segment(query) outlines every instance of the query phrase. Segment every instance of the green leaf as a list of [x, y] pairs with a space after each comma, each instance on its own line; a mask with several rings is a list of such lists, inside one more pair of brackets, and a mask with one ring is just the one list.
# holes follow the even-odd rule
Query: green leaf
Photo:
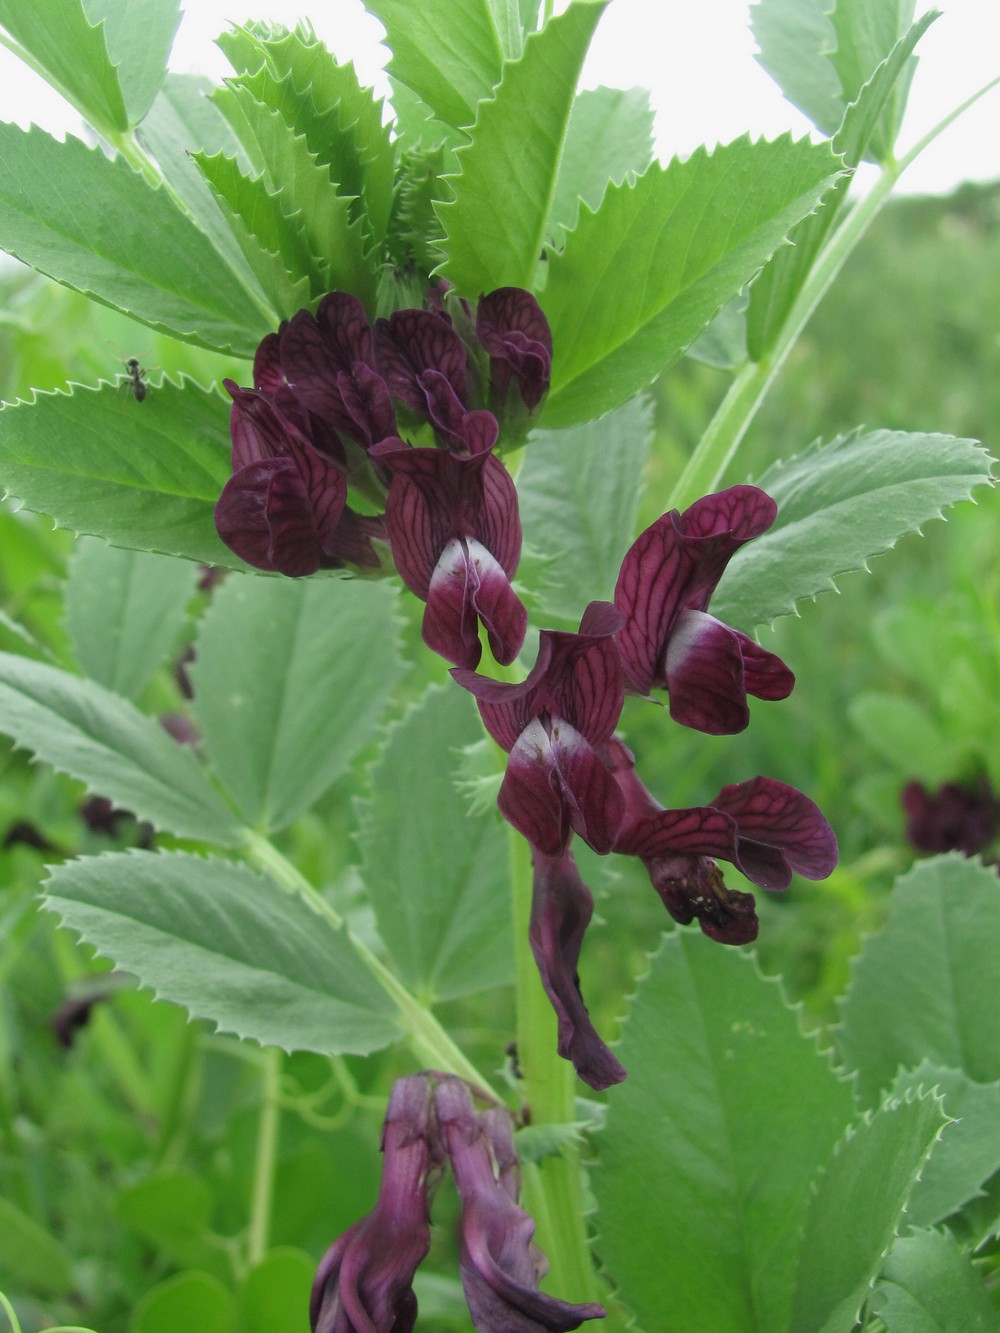
[[192, 157], [193, 152], [237, 154], [239, 146], [227, 123], [208, 96], [214, 86], [206, 77], [196, 75], [169, 73], [139, 132], [139, 137], [203, 232], [237, 275], [242, 284], [253, 291], [254, 284], [241, 253], [213, 195]]
[[817, 1170], [828, 1159], [854, 1113], [850, 1084], [834, 1075], [828, 1060], [802, 1034], [776, 983], [762, 978], [749, 956], [722, 948], [693, 932], [677, 932], [666, 939], [639, 987], [617, 1052], [630, 1074], [608, 1103], [606, 1127], [598, 1136], [601, 1164], [591, 1180], [598, 1205], [596, 1250], [620, 1295], [645, 1329], [711, 1329], [713, 1333], [772, 1333], [779, 1329], [817, 1329], [817, 1325], [790, 1320], [801, 1232]]
[[443, 123], [459, 128], [474, 124], [478, 102], [488, 96], [500, 77], [503, 54], [490, 0], [464, 0], [460, 22], [456, 22], [454, 0], [423, 0], [418, 6], [410, 0], [368, 0], [366, 8], [380, 20], [387, 32], [386, 42], [393, 54], [387, 70], [392, 77], [414, 91]]
[[761, 268], [798, 221], [811, 212], [835, 179], [837, 162], [828, 146], [793, 141], [787, 136], [773, 142], [751, 142], [747, 136], [710, 154], [701, 148], [684, 162], [674, 161], [665, 169], [655, 163], [632, 185], [610, 186], [597, 213], [583, 207], [576, 230], [565, 238], [565, 250], [549, 255], [547, 284], [539, 296], [553, 329], [554, 351], [551, 391], [545, 408], [545, 426], [561, 427], [592, 418], [621, 404], [654, 380]]
[[279, 320], [318, 299], [324, 288], [317, 259], [310, 253], [302, 221], [284, 214], [275, 194], [268, 189], [263, 177], [251, 177], [242, 171], [236, 159], [221, 152], [210, 156], [196, 151], [191, 158], [212, 191], [215, 201], [251, 270]]
[[818, 443], [787, 462], [777, 462], [754, 482], [778, 502], [778, 515], [774, 527], [736, 554], [712, 600], [712, 614], [732, 625], [749, 630], [795, 611], [798, 601], [835, 588], [836, 575], [866, 567], [868, 559], [894, 546], [899, 537], [940, 516], [945, 507], [971, 497], [974, 487], [990, 481], [990, 458], [976, 442], [947, 436], [881, 430], [846, 434], [825, 445]]
[[609, 182], [620, 186], [628, 174], [641, 175], [652, 161], [653, 113], [647, 90], [638, 88], [628, 90], [600, 87], [579, 94], [574, 101], [559, 167], [549, 220], [550, 234], [559, 226], [571, 229], [576, 225], [580, 199], [592, 210], [597, 211]]
[[857, 1070], [859, 1094], [869, 1106], [894, 1079], [899, 1068], [916, 1068], [924, 1059], [946, 1068], [961, 1070], [978, 1084], [1000, 1081], [1000, 1029], [994, 1020], [994, 971], [1000, 945], [1000, 884], [994, 869], [955, 854], [921, 862], [898, 881], [892, 897], [889, 918], [881, 932], [865, 941], [843, 1007], [837, 1043], [846, 1067]]
[[375, 912], [380, 933], [406, 984], [419, 993], [441, 1001], [508, 983], [511, 978], [512, 955], [507, 887], [506, 836], [494, 810], [473, 817], [454, 783], [461, 748], [477, 741], [482, 734], [473, 702], [456, 690], [435, 687], [391, 729], [371, 775], [371, 796], [358, 802], [358, 840], [362, 855], [362, 876]]
[[967, 746], [961, 737], [951, 734], [935, 720], [926, 706], [910, 696], [877, 691], [866, 691], [850, 701], [848, 713], [851, 723], [869, 745], [891, 764], [900, 790], [904, 782], [918, 773], [921, 780], [932, 785], [950, 780], [963, 770]]
[[177, 645], [195, 589], [198, 571], [191, 563], [172, 558], [112, 548], [91, 539], [81, 539], [73, 550], [66, 593], [66, 623], [75, 660], [85, 674], [110, 690], [130, 698], [136, 698]]
[[339, 65], [324, 45], [311, 32], [278, 30], [270, 35], [253, 28], [224, 33], [217, 41], [237, 70], [257, 77], [247, 82], [257, 98], [279, 111], [294, 132], [304, 135], [310, 152], [327, 168], [340, 193], [364, 201], [361, 211], [376, 243], [384, 239], [393, 200], [395, 153], [388, 126], [383, 124], [382, 105], [368, 88], [362, 87], [352, 64]]
[[652, 404], [638, 397], [600, 420], [563, 431], [538, 431], [532, 436], [519, 477], [520, 513], [526, 543], [520, 573], [527, 586], [537, 591], [539, 608], [544, 615], [576, 627], [589, 600], [612, 598], [618, 567], [634, 537], [645, 468], [653, 438]]
[[395, 591], [385, 583], [337, 578], [294, 580], [231, 576], [216, 593], [200, 624], [194, 665], [190, 669], [196, 717], [203, 734], [203, 750], [246, 821], [262, 831], [283, 828], [317, 800], [376, 735], [382, 711], [402, 669], [397, 647], [398, 627]]
[[158, 1172], [125, 1189], [118, 1197], [116, 1210], [119, 1220], [127, 1227], [148, 1241], [180, 1267], [206, 1269], [220, 1277], [226, 1276], [226, 1261], [209, 1235], [212, 1218], [212, 1192], [204, 1179], [189, 1170], [177, 1169]]
[[313, 287], [350, 291], [360, 297], [370, 311], [374, 308], [375, 275], [365, 253], [364, 235], [359, 220], [351, 221], [351, 202], [338, 192], [328, 170], [310, 150], [304, 134], [296, 133], [280, 114], [258, 99], [247, 85], [236, 79], [214, 94], [213, 100], [227, 119], [246, 150], [256, 170], [263, 173], [268, 190], [284, 216], [294, 220], [300, 228], [310, 257]]
[[199, 1272], [184, 1272], [170, 1277], [148, 1290], [139, 1300], [131, 1318], [129, 1333], [177, 1333], [181, 1329], [197, 1329], [199, 1333], [232, 1333], [235, 1305], [232, 1295], [218, 1279]]
[[88, 789], [166, 831], [224, 846], [238, 845], [242, 839], [240, 827], [213, 788], [190, 749], [180, 745], [154, 720], [138, 712], [131, 703], [98, 685], [47, 665], [0, 653], [0, 728], [22, 747], [31, 749], [39, 758], [87, 785]]
[[40, 394], [30, 403], [0, 409], [0, 485], [27, 508], [50, 516], [58, 525], [129, 548], [156, 551], [215, 565], [247, 568], [217, 537], [213, 517], [215, 503], [231, 473], [227, 406], [220, 394], [183, 379], [179, 385], [166, 381], [150, 390], [142, 404], [110, 384], [94, 390], [75, 385], [74, 391]]
[[579, 0], [526, 40], [523, 58], [504, 65], [502, 78], [493, 98], [481, 105], [469, 144], [456, 152], [457, 174], [447, 178], [455, 199], [437, 206], [445, 231], [446, 260], [439, 271], [469, 300], [504, 285], [531, 288], [543, 245], [549, 234], [548, 224], [566, 131], [580, 72], [592, 35], [608, 0]]
[[302, 1333], [302, 1312], [308, 1311], [311, 1288], [316, 1268], [315, 1261], [301, 1251], [283, 1247], [269, 1252], [246, 1276], [240, 1294], [240, 1313], [246, 1333]]
[[181, 17], [180, 0], [144, 0], [141, 5], [132, 0], [85, 0], [88, 12], [94, 20], [104, 20], [108, 53], [121, 87], [129, 125], [133, 126], [142, 121], [164, 81], [168, 60]]
[[263, 331], [261, 311], [252, 297], [220, 262], [213, 245], [162, 187], [154, 189], [119, 156], [110, 160], [99, 148], [88, 148], [72, 136], [61, 143], [34, 126], [28, 132], [0, 123], [0, 247], [67, 286], [165, 333], [213, 350], [251, 357]]
[[779, 86], [785, 97], [797, 107], [828, 137], [832, 136], [841, 123], [845, 106], [839, 78], [828, 57], [835, 47], [837, 38], [830, 16], [830, 0], [760, 0], [750, 9], [752, 32], [759, 49], [757, 60]]
[[[116, 69], [109, 53], [107, 28], [101, 21], [93, 22], [80, 0], [34, 0], [29, 5], [20, 0], [0, 0], [0, 23], [16, 44], [12, 49], [75, 106], [101, 132], [122, 132], [128, 127], [128, 120]], [[0, 152], [0, 161], [7, 155]]]
[[[771, 350], [827, 236], [837, 218], [851, 181], [851, 176], [845, 175], [825, 199], [819, 211], [799, 224], [790, 237], [792, 244], [779, 250], [751, 286], [748, 314], [747, 347], [751, 359], [759, 361]], [[898, 82], [908, 70], [911, 55], [919, 39], [938, 15], [930, 10], [894, 47], [845, 112], [843, 121], [833, 141], [834, 150], [844, 156], [845, 165], [852, 168], [860, 162], [882, 114]]]
[[930, 1096], [886, 1103], [877, 1113], [867, 1115], [858, 1127], [850, 1130], [809, 1198], [797, 1282], [794, 1311], [786, 1327], [818, 1333], [851, 1333], [862, 1305], [904, 1215], [908, 1198], [944, 1121], [938, 1098]]
[[887, 1257], [878, 1285], [868, 1304], [868, 1311], [879, 1318], [890, 1333], [992, 1333], [997, 1328], [997, 1311], [970, 1256], [962, 1251], [951, 1236], [927, 1231], [898, 1239]]
[[[856, 102], [864, 86], [911, 26], [916, 0], [837, 0], [830, 16], [837, 41], [828, 56], [840, 80], [844, 104]], [[916, 61], [910, 61], [905, 75], [898, 81], [869, 139], [871, 146], [870, 160], [885, 162], [891, 157]]]
[[981, 1188], [1000, 1168], [1000, 1083], [976, 1084], [960, 1071], [944, 1069], [925, 1060], [914, 1070], [901, 1071], [892, 1087], [891, 1095], [894, 1099], [919, 1090], [935, 1089], [944, 1099], [944, 1112], [950, 1119], [934, 1149], [909, 1202], [907, 1220], [910, 1227], [932, 1226], [946, 1218], [981, 1193]]
[[70, 1256], [62, 1245], [31, 1217], [5, 1198], [0, 1197], [0, 1228], [4, 1238], [0, 1261], [0, 1271], [8, 1281], [15, 1281], [20, 1288], [27, 1286], [48, 1294], [67, 1295], [74, 1290], [75, 1285]]
[[219, 1030], [289, 1050], [310, 1050], [321, 1054], [368, 1053], [390, 1044], [399, 1033], [391, 1001], [356, 954], [345, 930], [336, 928], [304, 902], [238, 863], [186, 854], [131, 851], [66, 862], [55, 868], [45, 884], [43, 903], [87, 943], [164, 999], [182, 1005], [194, 1017], [213, 1021]]

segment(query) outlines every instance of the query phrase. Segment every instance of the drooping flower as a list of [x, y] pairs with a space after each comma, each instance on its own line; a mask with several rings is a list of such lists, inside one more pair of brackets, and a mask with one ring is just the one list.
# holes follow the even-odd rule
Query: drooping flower
[[624, 811], [624, 801], [616, 783], [597, 752], [611, 737], [624, 702], [621, 664], [613, 640], [622, 618], [609, 603], [593, 602], [585, 611], [578, 633], [542, 631], [536, 664], [520, 686], [494, 681], [468, 670], [453, 670], [455, 680], [475, 695], [485, 728], [510, 757], [497, 802], [503, 816], [543, 855], [557, 859], [565, 853], [573, 830], [601, 855], [612, 849]]
[[538, 1283], [547, 1270], [547, 1260], [533, 1240], [534, 1220], [517, 1204], [517, 1169], [509, 1118], [502, 1111], [476, 1116], [467, 1087], [459, 1079], [445, 1078], [435, 1090], [435, 1109], [443, 1146], [451, 1162], [461, 1202], [461, 1279], [474, 1326], [483, 1333], [557, 1333], [576, 1329], [586, 1320], [606, 1317], [604, 1308], [597, 1303], [571, 1304], [538, 1291]]
[[[536, 299], [527, 291], [514, 287], [502, 287], [480, 297], [476, 312], [476, 335], [490, 358], [490, 380], [491, 406], [505, 418], [530, 415], [537, 409], [549, 387], [553, 347], [549, 324]], [[516, 387], [522, 410], [517, 414], [511, 389]]]
[[837, 845], [833, 831], [815, 803], [791, 786], [765, 776], [726, 786], [709, 806], [667, 810], [658, 804], [635, 773], [633, 755], [615, 738], [605, 749], [606, 762], [612, 768], [628, 809], [614, 851], [641, 857], [653, 884], [672, 917], [684, 925], [696, 918], [703, 933], [720, 942], [740, 945], [756, 938], [758, 926], [753, 895], [726, 888], [715, 860], [729, 861], [757, 886], [779, 892], [789, 885], [793, 872], [814, 881], [829, 876], [837, 863]]
[[521, 554], [521, 530], [514, 482], [492, 451], [495, 434], [474, 440], [467, 454], [459, 454], [446, 449], [408, 447], [399, 439], [384, 441], [372, 451], [372, 457], [391, 472], [391, 482], [386, 503], [385, 522], [395, 564], [404, 582], [426, 605], [422, 630], [425, 643], [455, 665], [473, 668], [481, 656], [478, 629], [480, 620], [486, 629], [492, 653], [498, 662], [509, 665], [521, 649], [528, 615], [510, 585]]
[[951, 781], [930, 792], [921, 782], [913, 781], [905, 786], [900, 801], [907, 816], [907, 838], [917, 850], [931, 854], [957, 850], [970, 857], [984, 850], [994, 841], [1000, 828], [1000, 800], [985, 778], [973, 785], [965, 786]]
[[593, 896], [580, 876], [571, 852], [558, 857], [547, 857], [533, 848], [533, 890], [529, 940], [544, 988], [558, 1019], [558, 1054], [572, 1063], [578, 1075], [591, 1087], [601, 1090], [623, 1080], [627, 1073], [594, 1028], [581, 993], [577, 967], [584, 935], [593, 913]]
[[773, 523], [777, 510], [773, 499], [753, 486], [738, 486], [701, 498], [681, 514], [670, 510], [642, 533], [624, 557], [613, 601], [626, 620], [616, 639], [629, 690], [646, 695], [654, 686], [668, 690], [670, 716], [680, 723], [715, 735], [742, 731], [749, 719], [747, 693], [766, 700], [787, 697], [795, 679], [781, 659], [706, 613], [707, 606], [731, 556], [748, 541], [763, 534]]
[[347, 485], [341, 448], [334, 432], [311, 420], [290, 398], [274, 400], [261, 391], [245, 389], [226, 379], [225, 386], [234, 400], [230, 420], [233, 474], [224, 487], [215, 508], [215, 523], [221, 539], [248, 564], [272, 572], [298, 577], [347, 563], [377, 568], [379, 562], [371, 541], [383, 536], [381, 521], [356, 515], [346, 507]]
[[373, 1211], [334, 1242], [320, 1263], [313, 1285], [310, 1306], [311, 1333], [413, 1333], [417, 1315], [417, 1300], [412, 1287], [414, 1273], [430, 1247], [429, 1198], [438, 1161], [429, 1082], [422, 1075], [399, 1079], [393, 1087], [382, 1133], [383, 1169], [378, 1199]]

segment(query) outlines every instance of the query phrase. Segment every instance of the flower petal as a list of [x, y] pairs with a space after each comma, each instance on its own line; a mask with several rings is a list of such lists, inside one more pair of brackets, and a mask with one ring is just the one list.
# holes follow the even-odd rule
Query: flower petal
[[241, 559], [258, 568], [295, 577], [313, 574], [320, 566], [320, 546], [312, 507], [305, 484], [294, 462], [287, 458], [271, 458], [250, 464], [238, 470], [226, 484], [215, 507], [215, 524], [221, 538]]
[[760, 864], [762, 875], [771, 863], [768, 853], [775, 848], [791, 869], [806, 878], [817, 880], [827, 877], [836, 866], [838, 857], [837, 843], [833, 831], [817, 805], [797, 789], [773, 779], [758, 777], [749, 781], [724, 787], [712, 804], [735, 819], [739, 832], [739, 867], [752, 879], [766, 888], [775, 887], [754, 871]]
[[764, 649], [752, 640], [738, 631], [732, 630], [739, 642], [743, 658], [745, 688], [747, 693], [764, 700], [779, 700], [788, 696], [794, 687], [795, 677], [779, 656]]
[[495, 397], [501, 405], [506, 401], [512, 380], [516, 380], [525, 407], [530, 411], [536, 407], [548, 389], [552, 357], [552, 339], [548, 321], [534, 297], [524, 289], [506, 286], [481, 297], [477, 307], [476, 332], [478, 339], [490, 357], [490, 374]]
[[393, 394], [410, 409], [422, 415], [427, 415], [427, 399], [418, 379], [423, 371], [437, 371], [444, 377], [463, 407], [467, 402], [467, 355], [465, 347], [456, 331], [435, 312], [414, 309], [395, 311], [389, 318], [378, 320], [374, 329], [378, 368], [384, 376]]
[[587, 1011], [580, 989], [577, 969], [583, 938], [593, 912], [593, 897], [579, 874], [570, 852], [553, 859], [533, 849], [534, 881], [529, 939], [543, 985], [558, 1018], [558, 1054], [571, 1061], [581, 1079], [596, 1090], [602, 1090], [626, 1078], [626, 1071], [597, 1033]]
[[736, 633], [707, 613], [696, 611], [684, 611], [678, 617], [667, 645], [664, 674], [669, 695], [669, 715], [678, 723], [714, 735], [737, 733], [745, 728], [749, 721], [741, 645]]

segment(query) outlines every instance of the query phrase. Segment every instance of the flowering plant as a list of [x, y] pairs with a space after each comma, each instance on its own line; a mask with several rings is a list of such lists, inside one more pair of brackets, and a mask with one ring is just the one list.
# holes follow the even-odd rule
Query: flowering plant
[[[893, 153], [917, 46], [933, 19], [878, 0], [879, 25], [843, 1], [805, 25], [778, 0], [753, 9], [762, 63], [828, 138], [733, 143], [664, 165], [652, 160], [648, 104], [576, 86], [606, 0], [465, 6], [458, 26], [446, 6], [371, 0], [391, 50], [389, 110], [305, 27], [243, 24], [219, 38], [234, 74], [216, 89], [164, 71], [178, 7], [155, 0], [100, 15], [75, 0], [59, 33], [47, 6], [0, 5], [7, 40], [81, 111], [98, 143], [0, 126], [12, 184], [0, 187], [0, 245], [51, 279], [184, 346], [221, 386], [129, 368], [126, 381], [40, 392], [0, 411], [0, 481], [14, 499], [82, 537], [71, 575], [68, 652], [16, 628], [14, 651], [0, 653], [0, 724], [16, 743], [152, 827], [142, 845], [57, 860], [45, 879], [43, 905], [122, 974], [256, 1051], [258, 1115], [248, 1216], [220, 1240], [205, 1220], [186, 1241], [168, 1226], [171, 1267], [141, 1292], [132, 1327], [408, 1333], [424, 1320], [502, 1333], [581, 1326], [844, 1331], [877, 1311], [893, 1330], [895, 1287], [919, 1294], [917, 1253], [959, 1268], [970, 1303], [986, 1299], [957, 1240], [905, 1235], [905, 1210], [945, 1121], [920, 1050], [873, 1054], [851, 1009], [837, 1058], [868, 1088], [859, 1105], [780, 1000], [733, 949], [758, 938], [758, 888], [800, 900], [837, 868], [837, 835], [811, 793], [726, 755], [723, 785], [692, 798], [655, 758], [679, 744], [724, 745], [793, 694], [794, 670], [755, 634], [990, 479], [990, 458], [971, 440], [879, 429], [836, 437], [743, 482], [735, 458], [744, 433], [810, 314], [908, 163]], [[300, 1244], [288, 1273], [277, 1233], [283, 1112], [313, 1104], [288, 1084], [298, 1053], [309, 1053], [342, 1091], [345, 1110], [383, 1108], [381, 1185], [349, 1219], [330, 1206], [325, 1257]], [[647, 406], [651, 386], [685, 358], [708, 358], [728, 327], [732, 384], [695, 450], [667, 481]], [[636, 868], [653, 884], [642, 955], [598, 1008], [583, 999], [594, 915], [629, 917]], [[987, 1162], [950, 1210], [915, 1194], [928, 1227], [964, 1207], [992, 1173]], [[422, 1281], [450, 1205], [454, 1264]], [[180, 1198], [174, 1181], [142, 1217], [154, 1240]], [[863, 160], [881, 166], [880, 182], [853, 208], [843, 206]], [[84, 1306], [85, 1278], [73, 1270], [55, 1293], [59, 1311]], [[163, 1130], [152, 1188], [184, 1144]], [[68, 1041], [117, 982], [62, 1024]], [[612, 1040], [618, 1012], [638, 984], [623, 1036]], [[1000, 1072], [986, 1059], [969, 1077], [988, 1085]]]

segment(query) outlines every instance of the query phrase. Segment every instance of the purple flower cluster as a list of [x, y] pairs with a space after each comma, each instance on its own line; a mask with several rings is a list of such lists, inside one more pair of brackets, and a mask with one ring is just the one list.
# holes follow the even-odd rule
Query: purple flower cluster
[[468, 1086], [456, 1077], [424, 1074], [402, 1078], [393, 1086], [383, 1130], [383, 1173], [378, 1199], [372, 1212], [336, 1240], [320, 1263], [313, 1286], [310, 1310], [311, 1333], [413, 1333], [418, 1305], [411, 1283], [430, 1246], [429, 1214], [433, 1192], [447, 1162], [451, 1165], [460, 1198], [460, 1272], [474, 1327], [486, 1333], [537, 1333], [576, 1329], [586, 1320], [605, 1317], [600, 1304], [571, 1304], [538, 1291], [548, 1265], [533, 1239], [534, 1221], [518, 1206], [519, 1170], [508, 1113], [494, 1106], [477, 1115]]
[[[230, 424], [233, 473], [216, 504], [215, 519], [220, 538], [249, 565], [295, 577], [345, 566], [378, 573], [388, 552], [406, 586], [427, 604], [422, 633], [429, 646], [456, 665], [473, 668], [480, 659], [479, 625], [484, 626], [495, 660], [508, 665], [517, 656], [526, 632], [526, 612], [510, 586], [520, 558], [521, 531], [514, 483], [494, 452], [502, 421], [523, 422], [539, 405], [549, 385], [551, 340], [545, 317], [529, 292], [503, 287], [479, 299], [475, 320], [462, 318], [463, 335], [438, 298], [431, 309], [403, 309], [371, 325], [358, 298], [340, 291], [325, 296], [314, 314], [303, 309], [262, 340], [255, 356], [252, 389], [225, 382], [233, 401]], [[416, 448], [400, 431], [426, 434], [434, 443]], [[348, 504], [349, 490], [376, 513], [359, 513]], [[499, 415], [476, 403], [488, 399]]]
[[[509, 756], [497, 803], [504, 817], [531, 845], [535, 875], [530, 940], [543, 984], [559, 1019], [559, 1051], [595, 1089], [618, 1082], [626, 1073], [593, 1028], [580, 992], [576, 968], [594, 902], [572, 859], [574, 834], [600, 855], [613, 852], [640, 858], [670, 916], [725, 944], [753, 941], [758, 927], [753, 894], [726, 888], [717, 861], [728, 861], [759, 888], [783, 891], [794, 872], [816, 880], [836, 865], [837, 841], [815, 803], [780, 781], [762, 777], [725, 787], [709, 805], [673, 811], [660, 806], [636, 775], [632, 754], [615, 734], [626, 695], [665, 691], [674, 721], [713, 735], [736, 733], [749, 722], [748, 696], [777, 701], [791, 693], [795, 678], [781, 659], [709, 614], [709, 602], [731, 556], [774, 524], [776, 503], [758, 487], [737, 485], [662, 516], [641, 534], [623, 558], [612, 602], [591, 602], [577, 632], [542, 631], [536, 664], [520, 685], [478, 674], [483, 629], [495, 661], [509, 666], [519, 654], [526, 632], [526, 612], [512, 587], [522, 543], [516, 487], [494, 450], [502, 428], [521, 432], [547, 392], [554, 348], [545, 316], [529, 292], [504, 287], [480, 298], [474, 313], [461, 301], [448, 309], [439, 289], [429, 294], [429, 309], [401, 309], [371, 326], [358, 299], [340, 291], [325, 296], [314, 315], [303, 309], [260, 343], [254, 366], [254, 389], [226, 383], [232, 398], [233, 473], [216, 506], [217, 529], [233, 551], [258, 568], [298, 576], [341, 565], [380, 571], [386, 547], [404, 584], [424, 603], [424, 642], [451, 663], [456, 681], [475, 696], [485, 729]], [[357, 513], [346, 503], [349, 490], [383, 512]], [[400, 431], [420, 432], [427, 444], [409, 444]]]
[[776, 700], [789, 694], [795, 679], [781, 660], [708, 614], [706, 607], [731, 555], [773, 523], [777, 508], [767, 495], [752, 486], [737, 486], [661, 517], [637, 539], [623, 559], [612, 603], [591, 602], [576, 633], [542, 631], [536, 665], [522, 685], [497, 682], [468, 669], [453, 669], [455, 680], [475, 695], [485, 728], [509, 756], [498, 800], [501, 813], [531, 844], [535, 871], [530, 941], [546, 992], [558, 1017], [558, 1050], [591, 1086], [601, 1089], [626, 1077], [624, 1070], [593, 1028], [580, 992], [577, 968], [583, 937], [593, 911], [593, 899], [578, 872], [569, 846], [574, 833], [599, 854], [614, 852], [640, 857], [669, 914], [682, 924], [697, 919], [704, 934], [722, 943], [743, 944], [757, 937], [754, 896], [726, 888], [716, 862], [725, 859], [761, 888], [779, 891], [787, 888], [793, 872], [817, 880], [831, 873], [837, 858], [836, 838], [816, 804], [794, 788], [764, 776], [724, 788], [710, 805], [672, 811], [659, 805], [636, 775], [633, 756], [615, 733], [626, 693], [647, 694], [653, 687], [667, 689], [673, 719], [711, 734], [730, 734], [748, 725], [747, 695]]

